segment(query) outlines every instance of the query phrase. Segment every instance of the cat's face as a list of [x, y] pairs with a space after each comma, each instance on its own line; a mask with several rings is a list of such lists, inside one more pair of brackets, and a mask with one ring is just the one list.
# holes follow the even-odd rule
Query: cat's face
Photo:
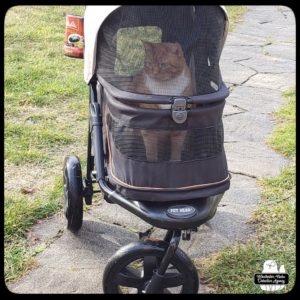
[[157, 43], [143, 42], [145, 50], [144, 70], [149, 77], [154, 79], [163, 81], [170, 80], [180, 75], [186, 65], [182, 49], [179, 43]]

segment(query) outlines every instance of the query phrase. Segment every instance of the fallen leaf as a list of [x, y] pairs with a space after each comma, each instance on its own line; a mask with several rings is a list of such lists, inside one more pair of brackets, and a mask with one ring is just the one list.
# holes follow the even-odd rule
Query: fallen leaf
[[25, 233], [26, 238], [30, 241], [32, 242], [36, 242], [36, 241], [40, 240], [33, 232], [29, 231], [30, 232]]
[[21, 193], [26, 194], [33, 194], [35, 191], [33, 188], [23, 187], [21, 189]]

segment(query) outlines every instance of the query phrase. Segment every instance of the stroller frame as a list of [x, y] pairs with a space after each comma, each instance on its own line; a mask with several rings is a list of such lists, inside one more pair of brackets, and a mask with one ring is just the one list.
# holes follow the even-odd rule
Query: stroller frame
[[[164, 250], [164, 254], [156, 271], [154, 271], [152, 278], [143, 289], [142, 293], [156, 293], [164, 288], [162, 285], [164, 275], [171, 260], [178, 248], [181, 236], [183, 240], [189, 240], [191, 236], [191, 231], [197, 231], [197, 227], [213, 217], [215, 213], [221, 197], [214, 196], [203, 198], [201, 202], [197, 199], [181, 201], [172, 202], [164, 202], [159, 205], [154, 202], [146, 202], [132, 201], [125, 198], [109, 187], [107, 183], [107, 175], [104, 164], [102, 128], [103, 124], [102, 122], [101, 101], [97, 96], [97, 80], [93, 79], [88, 87], [90, 91], [89, 96], [90, 113], [89, 122], [87, 156], [87, 161], [86, 176], [82, 181], [82, 195], [87, 205], [92, 205], [92, 197], [94, 193], [102, 192], [106, 201], [110, 203], [115, 203], [134, 214], [153, 226], [167, 230], [166, 234], [163, 240], [167, 245]], [[185, 214], [176, 216], [168, 214], [168, 210], [173, 208], [194, 208], [193, 213], [189, 216]], [[150, 229], [145, 232], [139, 232], [139, 240], [144, 241], [150, 238], [152, 230]], [[194, 270], [193, 262], [186, 257], [185, 261], [189, 270]], [[193, 272], [195, 278], [194, 291], [198, 289], [198, 278], [197, 273]], [[93, 190], [93, 183], [98, 183], [100, 190]], [[77, 228], [69, 227], [70, 231], [77, 231]], [[92, 154], [92, 146], [94, 151], [94, 157]], [[98, 143], [93, 143], [94, 139]]]
[[[104, 195], [104, 199], [110, 203], [115, 203], [134, 214], [153, 226], [169, 230], [184, 230], [194, 228], [194, 229], [213, 217], [216, 211], [220, 199], [217, 195], [204, 198], [200, 202], [198, 199], [194, 200], [176, 201], [176, 205], [190, 206], [194, 207], [196, 212], [191, 217], [175, 218], [170, 217], [166, 212], [170, 207], [175, 206], [167, 202], [160, 203], [159, 206], [154, 202], [148, 202], [130, 201], [109, 187], [107, 183], [107, 174], [104, 165], [102, 126], [103, 126], [101, 108], [100, 103], [101, 99], [97, 99], [97, 82], [95, 78], [90, 84], [90, 123], [88, 137], [87, 170], [83, 193], [87, 205], [91, 204], [92, 198], [92, 194], [99, 191], [93, 191], [92, 183], [98, 182], [101, 191]], [[98, 142], [92, 144], [92, 137]], [[94, 158], [91, 151], [93, 145], [94, 151]], [[94, 166], [96, 170], [95, 173]]]
[[[103, 288], [105, 293], [118, 293], [118, 288], [110, 286], [110, 282], [120, 280], [121, 286], [137, 287], [138, 293], [155, 293], [168, 292], [168, 287], [182, 286], [182, 293], [198, 293], [199, 281], [197, 271], [191, 260], [178, 246], [181, 238], [185, 240], [190, 240], [192, 231], [197, 231], [198, 227], [213, 217], [224, 192], [205, 197], [181, 200], [160, 201], [132, 200], [118, 192], [109, 181], [109, 175], [106, 166], [106, 156], [103, 137], [103, 122], [104, 114], [101, 109], [104, 98], [104, 92], [113, 93], [116, 99], [127, 97], [133, 103], [151, 103], [153, 98], [149, 95], [136, 94], [119, 90], [95, 75], [88, 81], [89, 89], [89, 118], [86, 175], [83, 179], [79, 158], [74, 155], [66, 157], [64, 165], [64, 175], [65, 213], [68, 222], [67, 227], [70, 231], [75, 232], [81, 228], [83, 215], [83, 198], [87, 205], [91, 205], [93, 194], [100, 192], [108, 203], [117, 204], [153, 226], [167, 231], [162, 241], [151, 238], [152, 228], [144, 232], [139, 232], [139, 241], [123, 247], [110, 259], [105, 269], [103, 277]], [[124, 261], [139, 257], [141, 252], [144, 256], [144, 273], [147, 266], [149, 272], [149, 259], [145, 258], [154, 255], [156, 259], [155, 267], [150, 261], [150, 273], [143, 275], [144, 282], [138, 281], [129, 276], [118, 276], [118, 272], [121, 272], [119, 267]], [[184, 97], [187, 104], [209, 104], [223, 100], [230, 94], [227, 88], [223, 83], [218, 92], [210, 94], [203, 94], [198, 96]], [[156, 95], [157, 103], [167, 104], [174, 104], [176, 97]], [[177, 277], [167, 272], [170, 264], [182, 273]], [[99, 189], [94, 189], [93, 184], [98, 184]]]

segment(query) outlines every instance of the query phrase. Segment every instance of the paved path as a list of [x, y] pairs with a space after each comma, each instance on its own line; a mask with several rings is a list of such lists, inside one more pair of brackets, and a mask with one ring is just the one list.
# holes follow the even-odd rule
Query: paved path
[[[295, 19], [291, 10], [285, 7], [265, 6], [251, 6], [244, 19], [228, 37], [222, 56], [221, 67], [224, 80], [230, 86], [231, 94], [228, 99], [224, 115], [225, 145], [229, 168], [232, 174], [231, 188], [225, 195], [214, 218], [201, 227], [197, 233], [192, 235], [192, 241], [182, 241], [180, 245], [192, 258], [200, 258], [233, 243], [247, 239], [255, 230], [248, 222], [252, 210], [260, 199], [259, 190], [256, 184], [256, 177], [273, 176], [279, 173], [280, 168], [288, 162], [265, 145], [265, 139], [270, 134], [274, 124], [271, 114], [282, 105], [282, 91], [295, 85]], [[17, 293], [102, 293], [102, 274], [108, 258], [122, 246], [137, 239], [136, 230], [150, 228], [147, 224], [118, 206], [101, 201], [85, 214], [82, 230], [75, 236], [65, 229], [65, 222], [61, 213], [34, 226], [33, 233], [39, 241], [35, 246], [48, 245], [47, 249], [36, 256], [39, 265], [16, 283], [9, 286], [10, 290]], [[157, 230], [155, 234], [161, 236], [161, 231]], [[207, 291], [203, 287], [199, 293]]]

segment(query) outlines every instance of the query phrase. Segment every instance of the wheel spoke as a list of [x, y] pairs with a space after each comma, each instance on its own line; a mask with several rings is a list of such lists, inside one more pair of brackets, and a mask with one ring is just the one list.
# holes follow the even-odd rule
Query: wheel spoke
[[178, 273], [166, 273], [164, 276], [163, 280], [162, 285], [164, 288], [172, 287], [176, 287], [184, 284], [184, 278], [182, 274]]
[[138, 288], [143, 285], [144, 281], [144, 279], [139, 277], [139, 271], [136, 270], [127, 266], [121, 272], [117, 274], [115, 278], [115, 282], [119, 285], [123, 286], [130, 287]]
[[155, 256], [145, 256], [144, 259], [143, 263], [144, 269], [144, 277], [145, 279], [149, 279], [151, 278], [153, 274], [153, 270], [156, 269], [157, 265], [157, 260]]

